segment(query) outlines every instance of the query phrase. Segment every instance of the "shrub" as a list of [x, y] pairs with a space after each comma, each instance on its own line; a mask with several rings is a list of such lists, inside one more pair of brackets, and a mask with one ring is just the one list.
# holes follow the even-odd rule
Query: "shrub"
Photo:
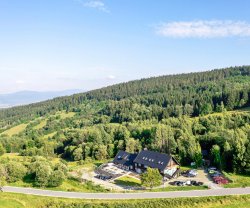
[[51, 174], [49, 179], [48, 186], [53, 187], [57, 187], [61, 185], [62, 185], [63, 181], [64, 181], [65, 177], [64, 173], [60, 170], [57, 170], [55, 171]]
[[8, 162], [10, 163], [6, 164], [7, 177], [7, 181], [10, 182], [15, 182], [19, 181], [23, 179], [27, 172], [27, 170], [25, 166], [20, 163], [16, 162]]

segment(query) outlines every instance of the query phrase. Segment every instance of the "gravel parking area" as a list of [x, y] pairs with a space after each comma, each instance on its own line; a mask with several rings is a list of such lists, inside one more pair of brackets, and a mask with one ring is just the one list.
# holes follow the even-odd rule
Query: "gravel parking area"
[[194, 180], [198, 182], [202, 182], [210, 188], [213, 189], [218, 189], [222, 188], [222, 187], [214, 183], [210, 177], [206, 170], [202, 169], [198, 169], [198, 171], [197, 169], [198, 175], [194, 177], [188, 177], [182, 176], [182, 175], [175, 179], [169, 180], [171, 181], [166, 182], [166, 185], [171, 185], [167, 183], [170, 183], [168, 182], [175, 181], [181, 181]]

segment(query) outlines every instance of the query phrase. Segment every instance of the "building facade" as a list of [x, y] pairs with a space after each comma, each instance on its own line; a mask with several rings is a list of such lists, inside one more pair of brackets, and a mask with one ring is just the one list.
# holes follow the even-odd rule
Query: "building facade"
[[136, 154], [131, 154], [124, 151], [119, 151], [114, 160], [113, 163], [117, 165], [117, 166], [126, 170], [132, 170], [140, 174], [146, 171], [148, 167], [158, 169], [160, 173], [164, 176], [164, 178], [169, 179], [174, 177], [178, 174], [179, 168], [179, 164], [177, 160], [173, 157], [170, 155], [163, 153], [156, 152], [147, 150], [143, 150]]

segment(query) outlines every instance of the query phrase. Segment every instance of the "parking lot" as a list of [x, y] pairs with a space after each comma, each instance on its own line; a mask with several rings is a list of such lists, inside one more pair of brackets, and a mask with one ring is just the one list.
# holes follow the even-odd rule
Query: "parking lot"
[[[177, 179], [173, 179], [165, 183], [167, 184], [164, 185], [168, 186], [169, 185], [170, 187], [171, 183], [171, 182], [178, 181], [184, 182], [189, 181], [193, 181], [200, 182], [205, 185], [206, 185], [210, 188], [214, 189], [218, 189], [221, 188], [219, 185], [215, 184], [210, 176], [206, 170], [202, 169], [198, 169], [197, 171], [197, 175], [194, 177], [187, 177], [183, 175], [180, 175]], [[170, 181], [170, 185], [169, 183]]]
[[[83, 178], [93, 181], [96, 184], [102, 185], [106, 188], [120, 190], [124, 190], [124, 187], [115, 184], [112, 182], [116, 179], [127, 175], [135, 178], [139, 178], [139, 175], [133, 172], [122, 169], [116, 166], [116, 165], [112, 163], [108, 163], [99, 167], [99, 170], [96, 170], [89, 175], [83, 174]], [[212, 175], [207, 172], [208, 171], [203, 169], [199, 169], [194, 171], [195, 175], [193, 177], [189, 174], [185, 174], [181, 175], [177, 178], [175, 178], [165, 182], [164, 187], [169, 186], [175, 185], [180, 186], [198, 186], [205, 185], [212, 189], [221, 189], [222, 187], [214, 182], [212, 177], [210, 176]], [[173, 183], [177, 181], [180, 182], [178, 185], [175, 183]], [[190, 173], [194, 173], [191, 170]]]

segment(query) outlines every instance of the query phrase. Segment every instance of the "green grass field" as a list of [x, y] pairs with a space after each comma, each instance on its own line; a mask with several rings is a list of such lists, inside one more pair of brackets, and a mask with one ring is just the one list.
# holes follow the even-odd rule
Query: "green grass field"
[[175, 191], [182, 191], [197, 190], [205, 190], [209, 188], [206, 186], [181, 186], [183, 187], [179, 186], [166, 186], [168, 187], [153, 189], [149, 191], [156, 192], [160, 192]]
[[8, 193], [0, 193], [0, 208], [39, 208], [81, 208], [85, 207], [96, 208], [94, 207], [103, 208], [155, 208], [153, 207], [162, 208], [166, 207], [171, 208], [249, 208], [250, 204], [250, 195], [236, 196], [209, 197], [193, 198], [187, 198], [165, 199], [151, 199], [129, 200], [90, 200], [70, 199], [56, 198], [27, 195]]
[[37, 125], [33, 127], [34, 130], [38, 130], [43, 128], [45, 125], [46, 127], [47, 119], [43, 120], [41, 120], [41, 122]]
[[60, 116], [61, 119], [64, 119], [73, 117], [75, 114], [75, 112], [68, 112], [68, 113], [64, 111], [63, 111], [56, 113], [55, 116]]
[[245, 187], [250, 186], [250, 176], [242, 175], [232, 173], [228, 173], [224, 172], [223, 173], [231, 182], [228, 184], [224, 185], [225, 188], [230, 188], [241, 187]]
[[[72, 177], [70, 177], [63, 182], [63, 184], [57, 187], [49, 188], [50, 187], [44, 188], [41, 189], [60, 191], [79, 192], [107, 192], [109, 191], [105, 189], [100, 186], [96, 185], [91, 182], [84, 182], [82, 183], [80, 182], [76, 179]], [[10, 186], [26, 187], [39, 188], [41, 187], [37, 187], [33, 185], [34, 181], [33, 181], [28, 178], [24, 179], [24, 181], [20, 181], [13, 183], [7, 184]]]
[[1, 133], [1, 134], [5, 134], [11, 137], [12, 136], [20, 133], [25, 130], [28, 124], [21, 124], [19, 125], [18, 125], [7, 130]]
[[121, 177], [115, 180], [114, 183], [118, 185], [127, 186], [141, 186], [141, 181], [132, 177], [126, 176], [122, 176], [124, 177]]

